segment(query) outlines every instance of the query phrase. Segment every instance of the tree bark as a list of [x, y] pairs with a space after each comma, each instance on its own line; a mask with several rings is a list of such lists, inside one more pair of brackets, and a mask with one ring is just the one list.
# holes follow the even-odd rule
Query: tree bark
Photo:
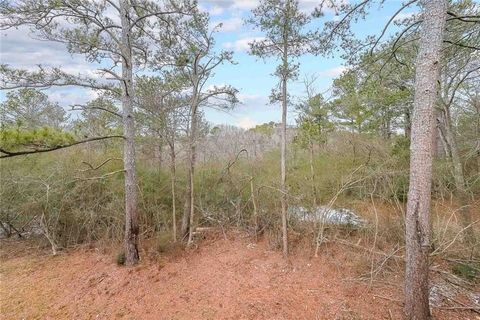
[[176, 164], [175, 145], [175, 141], [172, 141], [170, 144], [171, 169], [171, 183], [172, 205], [172, 233], [173, 241], [176, 242], [177, 240], [177, 235], [176, 214]]
[[446, 0], [423, 0], [422, 4], [423, 8], [423, 21], [418, 54], [416, 62], [414, 105], [412, 124], [410, 174], [410, 179], [406, 218], [406, 264], [405, 287], [405, 311], [407, 319], [421, 320], [430, 318], [429, 299], [429, 273], [428, 258], [430, 247], [430, 226], [429, 219], [431, 196], [433, 145], [433, 140], [435, 132], [435, 114], [434, 110], [438, 95], [438, 86], [442, 43], [444, 34], [447, 5]]
[[477, 172], [480, 172], [480, 99], [477, 94], [474, 99], [473, 97], [472, 99], [472, 103], [474, 106], [476, 110], [477, 119], [475, 128], [476, 138], [477, 136], [476, 147], [476, 156]]
[[443, 119], [441, 119], [439, 118], [437, 122], [437, 129], [440, 141], [441, 141], [444, 154], [448, 161], [450, 162], [451, 160], [450, 148], [449, 148], [445, 133], [444, 124]]
[[137, 186], [137, 180], [135, 168], [135, 122], [133, 116], [133, 68], [132, 49], [130, 28], [129, 6], [127, 0], [120, 0], [120, 12], [122, 27], [122, 66], [123, 88], [122, 108], [123, 110], [123, 127], [125, 139], [123, 150], [123, 160], [125, 172], [125, 265], [133, 265], [137, 263], [139, 259], [138, 250], [138, 232], [139, 234], [137, 203], [138, 203]]
[[[286, 129], [287, 107], [287, 81], [285, 76], [282, 80], [282, 113], [281, 136], [281, 207], [282, 231], [283, 249], [283, 253], [284, 257], [288, 257], [288, 237], [287, 214], [287, 199], [286, 176]], [[286, 64], [286, 58], [284, 57], [285, 60], [284, 64]]]
[[160, 174], [161, 174], [163, 162], [163, 144], [162, 137], [160, 137], [160, 140], [158, 146], [158, 169]]
[[135, 127], [133, 111], [133, 99], [134, 95], [133, 84], [133, 64], [130, 23], [129, 10], [129, 3], [125, 0], [119, 0], [122, 30], [121, 39], [123, 94], [122, 101], [124, 136], [124, 151], [125, 187], [125, 233], [124, 238], [126, 265], [133, 265], [139, 262], [138, 243], [139, 227], [137, 205], [138, 200], [137, 191], [136, 171], [135, 160]]
[[187, 181], [186, 186], [185, 201], [183, 211], [181, 229], [181, 240], [183, 241], [188, 238], [189, 228], [189, 224], [190, 220], [189, 216], [190, 214], [191, 198], [190, 193], [191, 195], [190, 186], [191, 177], [190, 162], [191, 162], [190, 153], [191, 151], [189, 150], [188, 158], [189, 166], [189, 167], [187, 171]]
[[316, 208], [318, 203], [316, 185], [315, 177], [314, 162], [314, 146], [312, 141], [309, 141], [310, 164], [310, 168], [311, 180], [312, 188], [313, 204], [314, 208]]
[[404, 133], [406, 138], [410, 139], [411, 137], [411, 111], [409, 107], [407, 105], [405, 108], [404, 118], [405, 123], [404, 124]]
[[[193, 240], [193, 231], [194, 209], [194, 178], [196, 155], [196, 146], [197, 124], [197, 108], [196, 102], [191, 115], [191, 129], [189, 143], [190, 148], [189, 151], [189, 182], [189, 203], [188, 226], [188, 240], [187, 245], [191, 244]], [[194, 98], [195, 102], [196, 100], [195, 96]]]
[[258, 214], [256, 201], [255, 194], [254, 180], [254, 176], [252, 176], [250, 180], [251, 202], [252, 200], [253, 209], [254, 221], [255, 227], [254, 228], [255, 235], [255, 239], [258, 240], [257, 238], [258, 226]]
[[[194, 208], [194, 177], [196, 157], [196, 146], [198, 114], [197, 116], [199, 102], [198, 93], [199, 88], [198, 83], [198, 78], [194, 76], [193, 83], [193, 94], [191, 102], [190, 127], [189, 139], [188, 140], [189, 152], [187, 188], [187, 193], [182, 220], [182, 239], [184, 239], [188, 236], [187, 246], [191, 244], [193, 240], [193, 230]], [[196, 63], [194, 69], [198, 69]]]

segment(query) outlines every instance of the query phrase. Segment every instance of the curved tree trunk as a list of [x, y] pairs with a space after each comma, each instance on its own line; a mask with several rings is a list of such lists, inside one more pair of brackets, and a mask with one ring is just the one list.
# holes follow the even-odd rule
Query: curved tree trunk
[[434, 107], [438, 96], [438, 85], [441, 53], [445, 24], [447, 5], [446, 0], [422, 0], [423, 10], [423, 19], [419, 50], [416, 62], [415, 88], [411, 138], [410, 182], [409, 187], [406, 218], [406, 264], [405, 287], [405, 311], [407, 319], [421, 320], [430, 318], [429, 299], [429, 272], [428, 257], [430, 249], [430, 225], [429, 221], [431, 194], [432, 168], [432, 159], [434, 151], [435, 117]]
[[134, 95], [133, 84], [133, 64], [130, 25], [129, 6], [127, 0], [121, 0], [120, 3], [122, 34], [121, 40], [122, 46], [122, 67], [123, 89], [122, 106], [123, 112], [124, 142], [124, 154], [123, 158], [124, 162], [125, 178], [125, 233], [124, 237], [125, 247], [125, 261], [126, 265], [133, 265], [139, 262], [138, 243], [139, 225], [138, 220], [137, 201], [138, 203], [135, 159], [135, 127], [133, 111], [133, 99]]

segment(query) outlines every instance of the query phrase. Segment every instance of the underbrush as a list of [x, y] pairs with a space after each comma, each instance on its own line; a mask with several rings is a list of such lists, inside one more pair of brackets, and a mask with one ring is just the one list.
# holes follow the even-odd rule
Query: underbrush
[[[39, 234], [54, 251], [84, 243], [121, 242], [123, 235], [123, 181], [120, 145], [99, 142], [49, 153], [3, 160], [0, 167], [2, 207], [0, 217], [3, 226], [13, 234]], [[288, 198], [290, 206], [301, 206], [312, 210], [317, 205], [350, 208], [368, 221], [367, 226], [354, 230], [330, 226], [325, 230], [317, 225], [300, 223], [290, 219], [291, 242], [294, 247], [296, 243], [309, 243], [313, 249], [330, 241], [345, 240], [359, 247], [394, 256], [403, 255], [405, 206], [408, 187], [408, 146], [401, 139], [388, 144], [383, 140], [344, 133], [333, 136], [326, 145], [316, 147], [313, 165], [315, 176], [312, 180], [308, 151], [291, 145], [288, 162]], [[196, 225], [200, 227], [213, 227], [223, 231], [232, 228], [241, 229], [256, 237], [265, 236], [273, 249], [280, 245], [279, 150], [273, 150], [254, 157], [243, 152], [229, 158], [197, 162], [195, 181], [196, 199]], [[465, 242], [457, 204], [453, 195], [453, 185], [448, 165], [439, 159], [436, 163], [431, 221], [432, 225], [432, 256], [463, 261], [468, 264], [454, 267], [458, 274], [466, 277], [479, 276], [468, 267], [472, 261], [479, 261], [479, 252], [474, 243]], [[163, 239], [157, 250], [170, 250], [172, 218], [172, 202], [169, 164], [164, 162], [161, 168], [151, 155], [139, 153], [138, 158], [139, 206], [142, 239]], [[181, 218], [185, 196], [186, 165], [182, 162], [177, 165], [176, 203], [178, 224]], [[473, 221], [479, 220], [478, 202], [471, 200]], [[479, 189], [471, 183], [472, 199], [478, 199]], [[382, 254], [369, 253], [377, 257], [382, 265]]]

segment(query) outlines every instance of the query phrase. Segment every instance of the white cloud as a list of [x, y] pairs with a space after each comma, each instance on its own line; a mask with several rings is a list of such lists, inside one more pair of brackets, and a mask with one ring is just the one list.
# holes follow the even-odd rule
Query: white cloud
[[339, 15], [335, 14], [332, 19], [334, 22], [338, 22], [340, 21], [342, 17]]
[[266, 108], [269, 104], [269, 98], [267, 95], [240, 93], [238, 96], [240, 103], [234, 110], [233, 113], [238, 117], [246, 117], [250, 116], [259, 110]]
[[409, 19], [418, 15], [420, 13], [416, 12], [402, 12], [395, 16], [395, 17], [393, 21], [395, 22], [399, 22], [406, 19]]
[[[324, 2], [322, 7], [321, 8], [324, 13], [334, 13], [336, 12], [336, 8], [338, 8], [349, 3], [349, 1], [347, 0], [333, 0], [331, 1], [326, 1]], [[320, 8], [321, 1], [309, 0], [299, 0], [299, 7], [301, 11], [306, 12], [311, 12], [316, 8]]]
[[211, 91], [221, 88], [228, 86], [227, 84], [223, 83], [218, 83], [216, 84], [211, 84], [207, 86], [206, 91]]
[[224, 32], [228, 32], [237, 31], [241, 28], [243, 24], [243, 20], [239, 17], [235, 17], [222, 21], [218, 21], [210, 23], [213, 27], [218, 25], [218, 24], [222, 23], [222, 28], [221, 26], [220, 31]]
[[[20, 27], [17, 29], [11, 29], [5, 30], [0, 33], [1, 63], [10, 65], [14, 68], [25, 69], [31, 71], [37, 71], [39, 63], [45, 67], [58, 67], [69, 74], [76, 75], [80, 75], [99, 80], [102, 78], [97, 69], [101, 65], [94, 63], [86, 62], [84, 55], [71, 55], [64, 44], [56, 42], [34, 39], [29, 29], [25, 27]], [[54, 87], [44, 91], [51, 100], [58, 103], [62, 106], [67, 107], [74, 104], [83, 104], [95, 97], [96, 93], [92, 90], [88, 89], [73, 87]]]
[[338, 66], [329, 69], [320, 71], [319, 74], [321, 76], [333, 77], [337, 77], [341, 75], [343, 72], [347, 70], [347, 67], [343, 66]]
[[249, 117], [242, 117], [237, 121], [235, 125], [241, 128], [245, 129], [249, 129], [255, 127], [257, 124], [258, 123]]
[[60, 104], [61, 106], [68, 107], [75, 104], [84, 104], [93, 99], [93, 95], [89, 92], [94, 92], [91, 90], [87, 90], [80, 88], [70, 89], [72, 88], [56, 88], [54, 89], [49, 89], [48, 92], [49, 99]]
[[208, 11], [212, 15], [218, 14], [216, 15], [221, 14], [225, 11], [230, 10], [250, 10], [258, 6], [260, 0], [199, 0], [199, 3], [202, 8], [208, 8], [204, 11]]
[[222, 15], [225, 11], [226, 8], [218, 5], [207, 5], [210, 3], [207, 1], [199, 1], [202, 3], [199, 3], [198, 7], [201, 12], [205, 12], [210, 14], [210, 16], [217, 16]]
[[259, 2], [258, 0], [235, 0], [231, 2], [235, 3], [233, 5], [234, 8], [251, 10], [252, 9], [258, 6]]
[[302, 11], [307, 13], [312, 11], [317, 7], [319, 6], [320, 2], [321, 1], [304, 0], [300, 0], [299, 3], [299, 9]]
[[237, 95], [240, 102], [244, 104], [260, 100], [262, 97], [262, 96], [255, 94], [249, 94], [241, 93]]
[[224, 8], [223, 8], [219, 6], [215, 6], [209, 10], [210, 15], [214, 16], [219, 15], [220, 15], [224, 12]]
[[27, 27], [20, 27], [17, 29], [8, 29], [0, 33], [1, 51], [1, 62], [12, 66], [16, 68], [31, 70], [36, 70], [38, 65], [49, 67], [60, 67], [67, 72], [74, 74], [81, 74], [97, 78], [100, 76], [95, 72], [98, 65], [87, 62], [83, 55], [71, 55], [64, 44], [56, 42], [39, 40], [34, 38]]
[[92, 79], [96, 79], [98, 80], [103, 78], [102, 76], [102, 72], [98, 71], [96, 68], [92, 68], [94, 66], [89, 66], [90, 68], [87, 67], [87, 68], [83, 65], [69, 65], [67, 66], [62, 66], [62, 70], [67, 73], [73, 75], [81, 75]]
[[233, 42], [227, 42], [223, 43], [223, 48], [238, 51], [248, 52], [250, 49], [249, 43], [250, 43], [256, 40], [258, 41], [266, 39], [263, 37], [249, 37], [245, 38], [239, 39]]
[[[244, 11], [249, 11], [253, 9], [259, 5], [259, 0], [199, 0], [201, 8], [208, 12], [212, 15], [219, 15], [231, 10]], [[317, 0], [299, 0], [299, 7], [301, 11], [306, 12], [311, 12], [312, 10], [320, 5], [321, 1]], [[332, 1], [327, 1], [324, 6], [323, 10], [329, 12], [333, 11]], [[333, 0], [335, 6], [340, 6], [340, 5], [348, 3], [348, 0]]]

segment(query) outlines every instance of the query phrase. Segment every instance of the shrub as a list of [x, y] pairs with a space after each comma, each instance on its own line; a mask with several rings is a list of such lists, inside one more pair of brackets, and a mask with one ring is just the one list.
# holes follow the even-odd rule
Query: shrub
[[126, 257], [124, 252], [119, 252], [121, 253], [118, 253], [116, 258], [116, 262], [118, 266], [124, 266], [126, 261]]

